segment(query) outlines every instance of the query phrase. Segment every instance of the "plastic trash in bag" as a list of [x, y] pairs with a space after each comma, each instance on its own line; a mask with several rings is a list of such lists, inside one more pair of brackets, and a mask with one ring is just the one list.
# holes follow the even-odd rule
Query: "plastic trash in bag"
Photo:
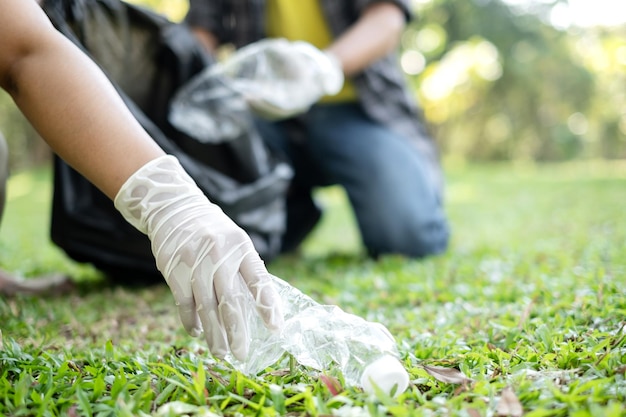
[[197, 77], [182, 86], [173, 99], [170, 106], [169, 120], [171, 124], [192, 137], [203, 143], [216, 143], [234, 140], [242, 136], [256, 133], [250, 109], [242, 94], [234, 88], [229, 81], [220, 76], [213, 76], [201, 79]]
[[394, 338], [382, 324], [367, 321], [360, 317], [342, 311], [339, 307], [331, 305], [322, 305], [279, 278], [273, 277], [274, 283], [282, 300], [285, 317], [285, 326], [278, 332], [270, 332], [263, 324], [258, 315], [248, 318], [253, 322], [249, 354], [245, 361], [240, 361], [230, 355], [225, 358], [232, 366], [246, 374], [253, 375], [276, 363], [286, 352], [293, 356], [298, 363], [319, 371], [327, 370], [332, 366], [337, 366], [341, 371], [347, 384], [362, 387], [366, 392], [374, 393], [376, 387], [389, 394], [393, 392], [397, 395], [405, 391], [409, 382], [409, 376], [399, 360], [399, 356]]
[[217, 83], [228, 83], [227, 87], [239, 92], [250, 108], [259, 116], [272, 120], [288, 118], [305, 112], [323, 96], [337, 94], [343, 86], [344, 78], [340, 64], [331, 54], [322, 51], [303, 41], [292, 42], [285, 39], [265, 39], [241, 48], [224, 60], [198, 74], [173, 100], [170, 116], [171, 123], [193, 135], [186, 127], [205, 125], [215, 112], [211, 106], [213, 91]]

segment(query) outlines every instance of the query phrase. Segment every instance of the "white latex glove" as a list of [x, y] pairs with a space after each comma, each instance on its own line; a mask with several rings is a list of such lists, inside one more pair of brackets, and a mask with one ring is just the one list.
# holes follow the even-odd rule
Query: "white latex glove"
[[216, 66], [215, 73], [231, 78], [233, 87], [245, 97], [253, 111], [263, 117], [273, 120], [286, 118], [305, 112], [324, 95], [336, 95], [343, 87], [344, 77], [340, 62], [331, 54], [303, 41], [289, 41], [285, 39], [265, 39], [241, 48], [230, 57]]
[[223, 359], [230, 351], [237, 359], [244, 360], [248, 354], [249, 340], [249, 328], [253, 315], [258, 313], [269, 329], [279, 329], [283, 324], [282, 308], [279, 297], [271, 282], [271, 278], [247, 234], [238, 226], [216, 205], [211, 203], [183, 168], [175, 157], [168, 155], [156, 159], [143, 166], [126, 181], [115, 198], [115, 206], [130, 224], [149, 236], [158, 269], [163, 275], [173, 294], [183, 326], [191, 336], [199, 336], [203, 329], [211, 354]]

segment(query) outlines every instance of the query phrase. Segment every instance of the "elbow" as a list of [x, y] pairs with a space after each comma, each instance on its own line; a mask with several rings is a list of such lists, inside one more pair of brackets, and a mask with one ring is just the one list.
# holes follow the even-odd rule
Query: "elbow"
[[399, 37], [405, 29], [407, 24], [406, 17], [404, 13], [399, 7], [394, 4], [390, 3], [382, 3], [380, 7], [384, 8], [384, 14], [386, 26], [390, 32], [395, 34]]
[[389, 3], [385, 3], [387, 11], [385, 14], [385, 26], [389, 33], [390, 39], [393, 43], [393, 47], [397, 46], [406, 27], [406, 20], [405, 16], [403, 12], [400, 8], [393, 4]]
[[404, 11], [398, 6], [391, 2], [378, 2], [369, 6], [363, 13], [363, 18], [372, 20], [374, 24], [378, 29], [378, 33], [384, 34], [388, 45], [389, 52], [397, 47], [401, 37], [406, 27], [406, 17]]

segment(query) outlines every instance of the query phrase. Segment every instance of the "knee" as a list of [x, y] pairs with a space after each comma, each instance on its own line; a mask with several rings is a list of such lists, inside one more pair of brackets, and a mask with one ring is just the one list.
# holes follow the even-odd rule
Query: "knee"
[[363, 240], [369, 255], [375, 258], [382, 255], [401, 255], [413, 258], [423, 258], [444, 253], [447, 249], [449, 244], [450, 234], [449, 227], [446, 220], [442, 218], [411, 226], [405, 223], [394, 227], [389, 227], [379, 231], [376, 235], [371, 235]]
[[399, 253], [407, 256], [420, 258], [444, 253], [448, 247], [450, 234], [448, 225], [445, 220], [441, 220], [430, 223], [417, 228], [414, 232], [413, 236], [409, 236], [408, 244], [405, 244]]

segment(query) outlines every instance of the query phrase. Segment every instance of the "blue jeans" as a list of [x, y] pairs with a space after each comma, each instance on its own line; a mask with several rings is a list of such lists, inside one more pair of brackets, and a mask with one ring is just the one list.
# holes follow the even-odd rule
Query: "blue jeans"
[[[317, 219], [311, 196], [312, 190], [316, 187], [339, 184], [344, 188], [352, 206], [364, 245], [371, 256], [386, 254], [398, 254], [414, 257], [421, 257], [440, 253], [446, 250], [449, 238], [449, 230], [442, 202], [442, 184], [439, 164], [431, 161], [410, 141], [369, 118], [357, 104], [316, 105], [305, 115], [296, 119], [274, 123], [257, 121], [261, 135], [271, 148], [280, 153], [292, 164], [295, 172], [292, 188], [288, 197], [288, 223], [286, 240], [295, 233], [296, 237], [284, 250], [293, 249], [310, 229]], [[304, 234], [293, 229], [304, 228]], [[302, 214], [310, 213], [308, 221]]]

